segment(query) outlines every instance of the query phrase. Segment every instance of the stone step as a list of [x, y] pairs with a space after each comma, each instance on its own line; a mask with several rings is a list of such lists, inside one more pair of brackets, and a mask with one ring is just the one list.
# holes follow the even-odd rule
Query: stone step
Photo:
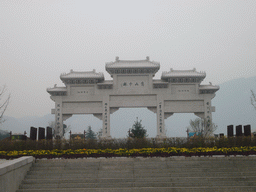
[[227, 173], [233, 174], [248, 173], [253, 173], [256, 171], [252, 170], [248, 171], [244, 170], [238, 171], [240, 170], [228, 170], [222, 169], [224, 170], [217, 170], [215, 171], [211, 170], [191, 171], [172, 171], [158, 171], [160, 172], [154, 171], [138, 171], [140, 170], [135, 171], [131, 170], [115, 171], [112, 170], [108, 171], [97, 171], [99, 170], [91, 171], [75, 171], [71, 170], [65, 171], [53, 171], [49, 172], [41, 171], [36, 171], [28, 172], [27, 176], [28, 175], [60, 175], [64, 174], [68, 175], [72, 175], [76, 174], [81, 175], [98, 175], [96, 174], [104, 175], [108, 174], [109, 176], [114, 175], [118, 176], [118, 177], [122, 175], [155, 175], [159, 176], [163, 175], [166, 176], [170, 176], [174, 174], [185, 174], [189, 175], [194, 174], [196, 175], [201, 174], [213, 174], [218, 173], [216, 174]]
[[129, 167], [121, 167], [123, 168], [117, 167], [107, 167], [109, 168], [103, 167], [93, 167], [95, 168], [89, 167], [91, 168], [85, 167], [78, 168], [70, 167], [57, 167], [59, 168], [54, 167], [45, 169], [43, 168], [38, 169], [38, 168], [33, 167], [31, 168], [31, 172], [47, 172], [49, 173], [54, 172], [73, 171], [82, 172], [95, 171], [93, 170], [102, 171], [117, 171], [115, 172], [122, 171], [126, 171], [133, 170], [137, 172], [139, 171], [148, 172], [160, 172], [158, 171], [167, 172], [187, 171], [191, 172], [210, 171], [231, 171], [235, 170], [256, 171], [256, 168], [251, 165], [251, 167], [244, 167], [241, 165], [238, 167], [225, 166], [220, 166], [216, 168], [214, 167], [191, 167], [181, 168], [177, 167], [173, 168], [167, 167], [163, 168], [155, 167], [142, 167], [136, 166], [138, 167], [133, 166]]
[[87, 176], [99, 175], [102, 176], [106, 175], [109, 177], [123, 177], [121, 176], [126, 177], [131, 176], [131, 175], [136, 177], [139, 176], [155, 176], [159, 177], [168, 176], [178, 176], [176, 175], [183, 176], [207, 176], [205, 177], [214, 176], [225, 175], [227, 174], [231, 176], [242, 175], [244, 175], [251, 176], [255, 174], [255, 171], [253, 170], [248, 171], [244, 170], [232, 170], [228, 171], [224, 170], [218, 171], [209, 170], [197, 171], [162, 171], [164, 172], [158, 171], [160, 172], [154, 171], [134, 171], [130, 170], [118, 171], [100, 171], [96, 170], [94, 171], [66, 171], [46, 172], [39, 172], [35, 171], [27, 173], [28, 177], [30, 174], [31, 176], [36, 175], [40, 176], [47, 175], [57, 176], [64, 175], [64, 174], [68, 176], [71, 175], [78, 175], [86, 177]]
[[36, 189], [57, 188], [111, 188], [115, 187], [119, 188], [128, 187], [188, 187], [215, 186], [235, 186], [233, 185], [242, 186], [255, 186], [256, 188], [256, 184], [255, 181], [228, 181], [230, 182], [222, 181], [208, 181], [207, 183], [203, 182], [195, 181], [197, 182], [123, 182], [103, 183], [66, 183], [46, 184], [24, 184], [19, 188], [22, 189]]
[[194, 173], [189, 174], [185, 173], [169, 174], [161, 174], [161, 173], [149, 175], [141, 174], [134, 175], [130, 174], [111, 174], [111, 175], [107, 173], [105, 174], [67, 174], [47, 175], [43, 175], [45, 174], [39, 175], [28, 175], [24, 178], [29, 179], [44, 179], [48, 178], [55, 179], [65, 179], [65, 178], [69, 179], [74, 178], [74, 179], [83, 178], [143, 178], [141, 177], [149, 178], [149, 177], [153, 178], [160, 177], [158, 178], [168, 177], [172, 178], [173, 177], [185, 178], [190, 177], [229, 177], [237, 176], [244, 177], [255, 176], [255, 172], [250, 172], [252, 173], [244, 172], [230, 173], [222, 172], [216, 173], [212, 172], [214, 173], [206, 173], [192, 174]]
[[[95, 164], [81, 163], [76, 164], [68, 163], [53, 163], [55, 164], [49, 163], [41, 163], [34, 166], [37, 167], [64, 167], [62, 166], [71, 167], [95, 167], [101, 165], [112, 166], [114, 167], [122, 165], [123, 166], [139, 166], [144, 167], [142, 166], [148, 167], [152, 167], [159, 166], [166, 167], [166, 165], [169, 167], [179, 167], [184, 168], [193, 166], [194, 167], [211, 167], [228, 166], [232, 166], [235, 164], [242, 164], [246, 167], [250, 167], [249, 166], [254, 164], [254, 162], [246, 162], [248, 163], [242, 162], [244, 161], [238, 162], [232, 161], [228, 163], [222, 162], [216, 163], [218, 164], [214, 163], [209, 164], [210, 161], [207, 161], [203, 163], [202, 162], [194, 164], [190, 163], [191, 164], [186, 164], [186, 162], [181, 163], [179, 162], [170, 162], [166, 161], [165, 164], [145, 161], [145, 162], [134, 162], [135, 163], [127, 162], [121, 164], [119, 163], [110, 164], [113, 162], [105, 163], [104, 162], [98, 163], [96, 162]], [[146, 162], [148, 164], [146, 164], [144, 163]]]
[[36, 166], [31, 170], [67, 170], [72, 169], [77, 170], [75, 169], [84, 170], [90, 170], [95, 169], [99, 167], [104, 170], [105, 168], [106, 170], [113, 169], [121, 169], [119, 170], [135, 168], [146, 169], [160, 169], [179, 170], [177, 169], [183, 170], [187, 170], [188, 168], [193, 170], [210, 169], [217, 169], [215, 170], [222, 169], [233, 169], [242, 168], [247, 170], [252, 169], [256, 170], [255, 166], [254, 168], [255, 163], [249, 164], [241, 163], [237, 163], [235, 164], [222, 165], [214, 166], [210, 165], [206, 166], [200, 166], [202, 165], [194, 166], [195, 165], [187, 166], [178, 166], [180, 165], [172, 166], [167, 165], [169, 164], [163, 165], [143, 165], [139, 164], [129, 165], [109, 165], [103, 164], [95, 166], [89, 166], [85, 165], [77, 166], [69, 166], [65, 165], [61, 166], [62, 165], [54, 166]]
[[[36, 160], [37, 164], [39, 161], [40, 165], [39, 164], [36, 166], [52, 165], [52, 166], [56, 165], [69, 164], [73, 164], [74, 166], [84, 164], [90, 164], [94, 165], [97, 163], [105, 163], [114, 162], [117, 164], [125, 164], [130, 163], [134, 164], [144, 162], [149, 162], [161, 164], [163, 162], [167, 162], [171, 164], [177, 164], [175, 163], [187, 165], [195, 164], [206, 164], [210, 161], [213, 165], [216, 164], [220, 164], [225, 163], [223, 164], [228, 164], [231, 162], [244, 162], [245, 159], [247, 163], [254, 162], [254, 157], [250, 159], [249, 159], [245, 157], [240, 158], [236, 157], [229, 158], [221, 157], [217, 159], [215, 158], [211, 158], [207, 157], [197, 158], [189, 157], [186, 159], [180, 160], [177, 158], [173, 159], [168, 157], [164, 158], [139, 158], [139, 157], [135, 160], [132, 158], [123, 159], [116, 157], [118, 158], [107, 158], [87, 159], [61, 159], [55, 160], [57, 159], [51, 159], [47, 160], [47, 159], [40, 160]], [[52, 162], [47, 162], [50, 161]]]
[[151, 178], [153, 177], [147, 178], [148, 177], [142, 178], [86, 178], [88, 179], [82, 178], [78, 179], [74, 178], [66, 179], [27, 179], [22, 182], [24, 184], [44, 184], [65, 183], [107, 183], [112, 182], [110, 183], [117, 182], [167, 182], [190, 182], [188, 183], [195, 182], [199, 182], [204, 183], [214, 181], [223, 181], [227, 182], [232, 181], [254, 181], [256, 180], [256, 176], [252, 176], [253, 177], [203, 177], [186, 177], [182, 178], [178, 177], [171, 177]]
[[37, 160], [25, 178], [18, 192], [47, 191], [70, 191], [74, 192], [81, 191], [134, 191], [174, 191], [172, 192], [181, 191], [205, 191], [209, 192], [222, 191], [256, 191], [256, 158], [227, 158], [224, 157], [220, 158], [179, 158], [175, 159], [171, 158], [112, 158], [108, 159], [104, 158], [94, 159], [77, 159]]
[[130, 187], [126, 188], [75, 188], [69, 189], [65, 188], [45, 189], [20, 189], [16, 191], [19, 192], [59, 192], [57, 191], [66, 192], [132, 192], [161, 192], [236, 192], [254, 192], [256, 191], [256, 187], [254, 186], [250, 187], [246, 186], [238, 186], [234, 185], [236, 186], [224, 186], [218, 187], [220, 186], [214, 187], [215, 186], [207, 187], [156, 187], [158, 188], [150, 187], [140, 187], [142, 188], [135, 187], [131, 189]]
[[187, 187], [216, 186], [236, 186], [234, 185], [243, 186], [256, 186], [255, 181], [224, 181], [217, 180], [215, 181], [207, 181], [207, 183], [200, 181], [194, 181], [188, 182], [190, 181], [170, 182], [152, 182], [147, 181], [137, 182], [116, 182], [114, 181], [107, 183], [61, 183], [63, 182], [58, 183], [42, 184], [44, 183], [38, 184], [24, 184], [19, 188], [22, 189], [34, 189], [55, 188], [110, 188], [117, 187], [121, 188], [128, 187]]
[[226, 167], [210, 168], [212, 167], [204, 168], [177, 168], [167, 168], [169, 167], [164, 168], [160, 168], [156, 167], [152, 168], [132, 167], [124, 168], [118, 168], [114, 167], [108, 168], [101, 167], [97, 168], [98, 167], [92, 168], [85, 168], [81, 167], [80, 169], [78, 168], [68, 168], [65, 167], [61, 168], [57, 168], [59, 169], [54, 168], [50, 169], [39, 169], [33, 168], [32, 167], [31, 172], [47, 172], [45, 173], [57, 172], [70, 171], [85, 172], [97, 170], [98, 171], [111, 171], [115, 172], [122, 171], [126, 171], [133, 170], [139, 172], [137, 171], [150, 172], [160, 172], [158, 171], [166, 172], [187, 171], [191, 172], [210, 171], [234, 171], [232, 170], [238, 171], [236, 170], [256, 171], [256, 168], [254, 167]]

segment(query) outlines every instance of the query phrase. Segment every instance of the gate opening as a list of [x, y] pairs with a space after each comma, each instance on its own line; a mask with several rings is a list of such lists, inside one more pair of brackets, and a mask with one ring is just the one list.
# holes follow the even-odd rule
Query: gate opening
[[84, 133], [84, 129], [86, 132], [88, 128], [88, 126], [91, 126], [93, 132], [98, 133], [100, 130], [102, 126], [102, 121], [95, 117], [91, 114], [86, 114], [88, 115], [74, 115], [65, 121], [63, 122], [70, 128], [65, 134], [65, 138], [69, 138], [69, 132], [71, 129], [72, 134], [75, 133]]
[[119, 108], [119, 110], [110, 115], [111, 129], [111, 134], [112, 138], [127, 138], [129, 129], [133, 127], [132, 126], [136, 120], [137, 116], [139, 121], [142, 120], [142, 125], [147, 131], [148, 138], [152, 137], [156, 137], [157, 131], [156, 133], [157, 119], [156, 114], [150, 111], [146, 108]]
[[166, 134], [167, 137], [187, 137], [187, 127], [189, 127], [189, 124], [190, 120], [195, 120], [193, 119], [199, 118], [193, 113], [174, 113], [172, 116], [165, 120], [165, 124]]

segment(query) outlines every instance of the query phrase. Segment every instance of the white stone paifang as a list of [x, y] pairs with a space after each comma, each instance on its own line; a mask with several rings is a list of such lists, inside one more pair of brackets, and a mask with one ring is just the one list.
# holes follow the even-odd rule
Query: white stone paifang
[[157, 133], [156, 137], [162, 138], [166, 137], [165, 132], [164, 120], [176, 113], [193, 113], [201, 118], [212, 119], [212, 114], [215, 110], [215, 106], [211, 106], [211, 101], [215, 96], [215, 92], [219, 90], [219, 86], [215, 86], [211, 83], [208, 85], [201, 85], [201, 83], [206, 76], [206, 72], [197, 72], [195, 69], [191, 70], [172, 70], [162, 73], [161, 79], [152, 79], [160, 67], [160, 63], [152, 61], [148, 57], [144, 60], [123, 60], [117, 59], [113, 62], [106, 63], [106, 69], [110, 74], [113, 80], [105, 80], [103, 73], [97, 73], [96, 71], [76, 72], [72, 70], [68, 73], [63, 73], [60, 77], [65, 85], [64, 87], [58, 87], [48, 88], [47, 92], [51, 95], [51, 99], [55, 102], [55, 109], [52, 110], [52, 114], [55, 114], [55, 120], [56, 124], [55, 137], [63, 138], [63, 121], [75, 114], [92, 114], [96, 117], [102, 120], [102, 138], [111, 138], [110, 129], [110, 115], [120, 108], [146, 107], [153, 112], [157, 114], [157, 126], [156, 124]]

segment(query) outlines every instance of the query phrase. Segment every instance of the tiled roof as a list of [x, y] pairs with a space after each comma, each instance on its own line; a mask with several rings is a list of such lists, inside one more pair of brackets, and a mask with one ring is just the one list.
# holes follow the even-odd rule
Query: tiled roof
[[104, 79], [104, 77], [103, 73], [96, 73], [95, 70], [91, 71], [80, 72], [76, 72], [72, 70], [71, 69], [70, 73], [65, 74], [67, 73], [65, 73], [61, 74], [60, 77], [62, 79], [76, 79], [87, 78], [91, 78]]
[[113, 80], [106, 80], [100, 83], [97, 83], [97, 85], [113, 85]]
[[200, 85], [199, 90], [218, 90], [221, 88], [219, 86], [210, 84], [208, 85]]
[[204, 78], [206, 77], [206, 73], [204, 72], [197, 72], [195, 68], [192, 70], [174, 70], [171, 68], [172, 69], [168, 72], [163, 72], [162, 74], [162, 78], [177, 77], [199, 77]]
[[167, 84], [169, 83], [161, 80], [153, 80], [153, 84]]
[[112, 62], [107, 62], [106, 65], [106, 69], [109, 68], [160, 68], [160, 64], [159, 62], [149, 61], [149, 57], [146, 58], [146, 60], [119, 60], [119, 59], [117, 56], [116, 61]]
[[67, 88], [65, 87], [56, 87], [56, 86], [53, 88], [47, 88], [47, 92], [66, 92], [67, 90]]

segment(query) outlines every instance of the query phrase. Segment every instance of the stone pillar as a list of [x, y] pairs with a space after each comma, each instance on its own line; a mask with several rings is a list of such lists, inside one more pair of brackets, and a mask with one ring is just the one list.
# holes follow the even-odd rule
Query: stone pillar
[[64, 134], [63, 133], [63, 122], [62, 107], [62, 102], [60, 102], [56, 101], [55, 106], [55, 129], [54, 136], [58, 138], [63, 138]]
[[157, 100], [157, 136], [158, 138], [162, 138], [166, 137], [165, 129], [164, 120], [164, 101], [163, 99], [158, 97]]
[[102, 136], [104, 138], [111, 138], [110, 133], [110, 113], [109, 100], [109, 96], [105, 96], [103, 100], [103, 107], [102, 122], [103, 120]]

